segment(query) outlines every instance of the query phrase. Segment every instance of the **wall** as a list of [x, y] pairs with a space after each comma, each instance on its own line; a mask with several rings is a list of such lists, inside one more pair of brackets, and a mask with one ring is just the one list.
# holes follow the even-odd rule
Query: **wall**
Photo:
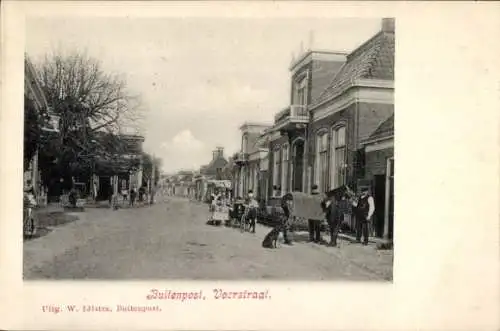
[[391, 116], [394, 112], [394, 105], [392, 104], [363, 103], [358, 103], [359, 119], [359, 139], [362, 140], [367, 138], [377, 129], [379, 125]]
[[[327, 117], [312, 123], [308, 135], [308, 143], [309, 153], [307, 154], [308, 160], [308, 164], [312, 169], [309, 187], [317, 183], [313, 183], [316, 176], [315, 162], [316, 148], [316, 134], [319, 130], [327, 128], [329, 137], [329, 144], [331, 141], [331, 127], [340, 122], [345, 122], [347, 126], [346, 129], [347, 164], [354, 168], [355, 164], [355, 156], [354, 156], [356, 149], [356, 127], [355, 122], [356, 108], [356, 104], [352, 104], [352, 105], [341, 111], [335, 113]], [[351, 171], [350, 176], [348, 175], [347, 182], [350, 183], [353, 174]]]
[[285, 143], [288, 143], [288, 137], [286, 136], [281, 136], [281, 137], [271, 142], [270, 141], [269, 156], [269, 167], [268, 174], [269, 172], [268, 181], [268, 196], [272, 196], [273, 194], [273, 186], [274, 176], [277, 174], [274, 174], [274, 152], [275, 148], [280, 147]]
[[315, 60], [312, 64], [312, 75], [310, 83], [311, 83], [311, 88], [309, 92], [309, 96], [310, 104], [315, 102], [319, 97], [323, 91], [327, 88], [332, 81], [334, 76], [340, 69], [345, 62], [333, 61], [321, 61]]
[[387, 159], [394, 156], [394, 147], [375, 151], [367, 152], [365, 158], [366, 158], [365, 169], [365, 178], [371, 180], [376, 175], [382, 175], [386, 173]]

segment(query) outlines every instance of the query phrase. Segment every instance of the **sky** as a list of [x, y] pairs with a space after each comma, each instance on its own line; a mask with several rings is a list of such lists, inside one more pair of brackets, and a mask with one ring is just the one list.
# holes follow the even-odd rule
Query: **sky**
[[56, 18], [29, 18], [26, 22], [26, 51], [35, 63], [56, 50], [85, 52], [101, 61], [102, 67], [106, 72], [122, 74], [132, 95], [140, 95], [145, 115], [141, 130], [145, 137], [144, 150], [161, 158], [163, 162], [162, 170], [169, 173], [184, 169], [196, 170], [202, 165], [209, 163], [215, 146], [223, 146], [226, 158], [239, 150], [241, 143], [240, 126], [247, 121], [272, 124], [275, 114], [290, 104], [290, 76], [289, 67], [293, 53], [297, 56], [303, 48], [342, 51], [351, 51], [375, 34], [380, 29], [381, 19], [301, 18], [77, 18], [70, 19]]

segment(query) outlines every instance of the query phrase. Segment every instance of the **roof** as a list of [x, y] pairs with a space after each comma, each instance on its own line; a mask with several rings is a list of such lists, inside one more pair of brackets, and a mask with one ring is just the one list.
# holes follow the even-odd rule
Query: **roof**
[[222, 169], [227, 165], [228, 161], [223, 157], [219, 157], [215, 159], [214, 159], [206, 166], [202, 169], [203, 174], [213, 174], [217, 173], [217, 169]]
[[377, 128], [369, 137], [366, 141], [371, 141], [385, 138], [390, 137], [394, 135], [394, 114], [392, 114], [389, 118], [382, 122]]
[[391, 32], [381, 31], [360, 46], [348, 55], [346, 62], [317, 100], [318, 103], [325, 101], [341, 93], [352, 84], [354, 80], [361, 79], [394, 80], [395, 35]]

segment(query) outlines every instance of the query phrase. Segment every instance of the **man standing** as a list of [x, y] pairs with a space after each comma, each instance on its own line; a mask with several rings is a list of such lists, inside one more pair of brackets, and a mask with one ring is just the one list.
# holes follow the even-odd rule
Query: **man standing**
[[356, 223], [356, 241], [361, 243], [361, 237], [363, 237], [363, 245], [368, 245], [368, 241], [369, 231], [368, 229], [371, 218], [375, 210], [374, 200], [369, 191], [369, 187], [361, 187], [361, 194], [358, 201], [353, 201], [353, 206], [355, 207]]
[[133, 186], [130, 192], [130, 206], [134, 207], [134, 203], [136, 199], [137, 193], [136, 187], [134, 186]]
[[339, 230], [342, 223], [344, 219], [344, 215], [347, 211], [348, 207], [348, 203], [346, 193], [342, 192], [339, 190], [335, 190], [328, 192], [327, 197], [324, 203], [324, 207], [328, 224], [330, 229], [330, 241], [329, 245], [333, 247], [337, 247], [337, 239]]
[[251, 233], [255, 233], [256, 222], [257, 214], [257, 210], [259, 206], [259, 205], [253, 194], [253, 192], [251, 189], [248, 193], [248, 197], [246, 203], [246, 208], [248, 208], [247, 219], [250, 223], [250, 231]]
[[291, 198], [289, 195], [285, 195], [282, 199], [281, 204], [282, 209], [283, 209], [284, 216], [282, 220], [282, 229], [284, 241], [285, 244], [289, 245], [293, 245], [291, 240], [289, 239], [288, 234], [288, 230], [290, 225], [291, 211], [291, 207], [290, 206], [291, 202]]
[[[322, 220], [309, 219], [308, 222], [309, 232], [309, 236], [310, 242], [320, 243], [321, 239], [321, 224]], [[320, 195], [319, 190], [317, 185], [312, 185], [311, 195]]]

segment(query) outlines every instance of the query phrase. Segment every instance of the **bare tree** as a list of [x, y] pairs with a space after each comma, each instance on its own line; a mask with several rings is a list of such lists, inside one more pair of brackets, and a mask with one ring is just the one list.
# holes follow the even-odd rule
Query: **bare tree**
[[108, 159], [114, 159], [124, 146], [120, 142], [119, 135], [125, 127], [137, 130], [143, 115], [140, 107], [141, 101], [139, 97], [128, 93], [125, 79], [119, 75], [105, 72], [99, 60], [89, 56], [84, 52], [74, 52], [67, 55], [60, 51], [46, 57], [37, 67], [42, 87], [44, 91], [48, 102], [54, 112], [60, 116], [60, 131], [57, 143], [51, 142], [52, 151], [47, 151], [49, 155], [59, 166], [60, 171], [67, 169], [74, 171], [76, 167], [88, 166], [96, 157]]

